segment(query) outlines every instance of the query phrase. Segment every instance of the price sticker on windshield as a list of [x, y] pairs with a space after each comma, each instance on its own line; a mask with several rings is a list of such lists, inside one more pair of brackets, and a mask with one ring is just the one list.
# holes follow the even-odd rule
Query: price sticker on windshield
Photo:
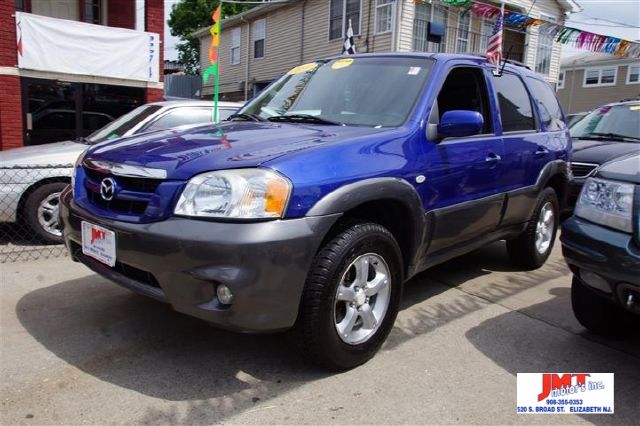
[[290, 70], [287, 74], [289, 75], [293, 75], [306, 72], [309, 72], [317, 68], [318, 64], [314, 62], [313, 63], [309, 63], [298, 66]]
[[633, 105], [632, 107], [631, 105], [629, 109], [632, 111], [640, 110], [640, 105]]
[[343, 58], [345, 59], [340, 59], [334, 62], [331, 66], [332, 69], [336, 70], [348, 67], [352, 65], [354, 61], [354, 59], [350, 58]]

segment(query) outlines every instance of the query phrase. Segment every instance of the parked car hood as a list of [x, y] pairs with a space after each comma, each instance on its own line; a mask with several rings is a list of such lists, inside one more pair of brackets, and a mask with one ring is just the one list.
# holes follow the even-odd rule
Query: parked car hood
[[597, 176], [604, 178], [622, 181], [632, 182], [636, 184], [640, 184], [640, 154], [632, 154], [622, 158], [620, 158], [603, 165], [598, 169]]
[[233, 168], [254, 167], [286, 154], [308, 149], [318, 148], [329, 143], [334, 143], [382, 132], [388, 130], [364, 127], [258, 122], [230, 122], [218, 126], [210, 125], [150, 133], [100, 144], [90, 149], [86, 158], [117, 163], [122, 163], [166, 170], [168, 179], [188, 179], [196, 174], [208, 171]]
[[640, 143], [626, 142], [591, 140], [573, 138], [573, 146], [572, 161], [577, 162], [585, 163], [602, 164], [615, 158], [631, 153], [640, 151]]
[[0, 167], [4, 168], [21, 167], [37, 167], [35, 166], [50, 167], [72, 167], [78, 157], [87, 147], [87, 145], [71, 141], [64, 141], [55, 143], [11, 149], [0, 153]]

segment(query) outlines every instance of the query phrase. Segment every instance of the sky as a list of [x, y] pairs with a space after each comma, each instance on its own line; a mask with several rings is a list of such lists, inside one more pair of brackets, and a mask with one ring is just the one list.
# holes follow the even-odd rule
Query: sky
[[[584, 11], [571, 15], [565, 25], [600, 34], [613, 36], [630, 40], [640, 40], [640, 0], [576, 0]], [[180, 41], [171, 35], [168, 27], [165, 23], [165, 40], [164, 47], [165, 59], [173, 60], [177, 59], [177, 52], [174, 46]], [[586, 50], [563, 46], [562, 57], [569, 57], [586, 51]], [[165, 0], [165, 20], [168, 20], [172, 5], [179, 0]], [[536, 0], [541, 3], [556, 0]]]

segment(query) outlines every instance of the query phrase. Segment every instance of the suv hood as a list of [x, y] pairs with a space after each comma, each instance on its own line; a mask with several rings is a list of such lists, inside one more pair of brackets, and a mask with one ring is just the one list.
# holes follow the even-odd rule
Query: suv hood
[[605, 164], [599, 168], [596, 176], [604, 178], [635, 183], [636, 184], [640, 184], [640, 154], [633, 154]]
[[103, 143], [91, 148], [85, 158], [148, 167], [166, 170], [168, 179], [187, 179], [199, 173], [216, 170], [235, 168], [254, 167], [286, 154], [318, 147], [328, 144], [382, 132], [389, 130], [361, 127], [303, 124], [248, 122], [229, 122], [218, 126], [212, 125], [193, 127], [185, 130], [177, 129], [152, 133]]
[[87, 145], [70, 141], [61, 142], [11, 149], [0, 153], [0, 168], [27, 167], [34, 167], [38, 166], [47, 167], [72, 167], [80, 154], [87, 148]]
[[640, 151], [640, 143], [599, 140], [589, 140], [573, 138], [573, 144], [572, 161], [577, 162], [585, 163], [602, 164], [618, 157], [628, 154]]

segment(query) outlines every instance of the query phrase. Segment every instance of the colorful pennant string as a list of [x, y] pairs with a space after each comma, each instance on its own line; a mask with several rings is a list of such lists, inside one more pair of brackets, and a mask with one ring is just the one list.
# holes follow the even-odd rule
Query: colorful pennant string
[[[555, 41], [562, 44], [597, 52], [612, 54], [620, 57], [625, 56], [635, 58], [640, 58], [640, 43], [609, 36], [599, 34], [564, 26], [538, 18], [531, 18], [526, 15], [512, 11], [505, 11], [504, 25], [522, 29], [529, 27], [537, 27], [539, 34], [554, 37]], [[445, 5], [465, 8], [464, 13], [469, 9], [476, 17], [488, 19], [495, 19], [500, 12], [500, 7], [472, 0], [441, 0]], [[413, 0], [414, 3], [423, 3], [430, 0]]]

